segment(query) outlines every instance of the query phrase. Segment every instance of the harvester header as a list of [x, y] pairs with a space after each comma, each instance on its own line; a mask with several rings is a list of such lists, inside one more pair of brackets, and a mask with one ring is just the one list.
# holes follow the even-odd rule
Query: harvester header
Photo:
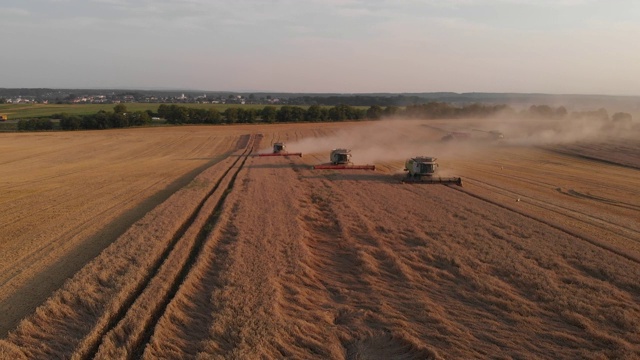
[[319, 165], [313, 166], [312, 170], [313, 169], [317, 169], [350, 170], [375, 170], [375, 165], [353, 165], [351, 162], [351, 149], [338, 148], [332, 150], [330, 154], [330, 164]]
[[406, 177], [402, 179], [402, 183], [414, 183], [437, 184], [454, 184], [462, 186], [462, 179], [459, 177], [445, 177], [437, 176], [439, 165], [437, 162], [437, 158], [428, 156], [419, 156], [407, 160], [405, 163], [405, 168], [404, 170], [408, 172]]

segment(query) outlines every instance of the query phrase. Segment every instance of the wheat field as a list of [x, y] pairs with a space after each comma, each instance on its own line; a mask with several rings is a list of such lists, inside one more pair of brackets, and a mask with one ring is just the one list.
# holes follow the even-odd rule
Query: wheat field
[[[304, 359], [450, 359], [454, 358], [633, 359], [640, 357], [640, 146], [638, 127], [596, 137], [552, 124], [514, 124], [508, 121], [427, 121], [398, 119], [374, 122], [227, 126], [196, 126], [58, 133], [0, 134], [0, 207], [3, 215], [0, 227], [0, 358], [25, 359], [287, 358]], [[417, 155], [438, 156], [442, 176], [462, 176], [463, 186], [435, 184], [402, 184], [404, 160]], [[313, 170], [311, 165], [327, 163], [331, 148], [352, 148], [354, 164], [376, 164], [376, 170]], [[277, 141], [285, 142], [289, 151], [302, 152], [304, 156], [258, 157]], [[466, 141], [440, 142], [444, 133], [465, 130], [474, 135]], [[493, 142], [478, 130], [503, 129], [506, 139]]]

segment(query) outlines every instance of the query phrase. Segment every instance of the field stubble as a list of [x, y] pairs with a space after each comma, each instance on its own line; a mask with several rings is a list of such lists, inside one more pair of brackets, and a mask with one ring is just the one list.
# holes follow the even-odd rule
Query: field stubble
[[[481, 153], [435, 144], [442, 166], [464, 177], [464, 189], [440, 185], [401, 185], [395, 172], [403, 159], [382, 159], [376, 173], [311, 171], [310, 164], [326, 161], [325, 143], [314, 150], [307, 138], [344, 139], [343, 129], [359, 129], [367, 124], [347, 124], [342, 127], [309, 125], [261, 127], [263, 148], [278, 140], [307, 147], [304, 158], [247, 158], [240, 167], [235, 154], [208, 169], [145, 216], [62, 287], [0, 343], [2, 356], [102, 358], [117, 357], [308, 358], [486, 358], [490, 357], [539, 358], [636, 358], [640, 352], [640, 281], [637, 186], [640, 176], [637, 170], [537, 148], [483, 145]], [[193, 258], [184, 277], [169, 273], [182, 284], [169, 292], [160, 307], [143, 295], [161, 281], [162, 267], [152, 271], [175, 233], [175, 248], [191, 248], [188, 232], [203, 234], [197, 251], [176, 251]], [[196, 206], [226, 170], [235, 174], [218, 206]], [[191, 212], [200, 209], [205, 218], [215, 212], [215, 223], [185, 220]], [[186, 221], [194, 226], [181, 236], [180, 225]], [[130, 315], [114, 310], [133, 303]], [[247, 128], [240, 128], [233, 136], [237, 140]], [[171, 267], [170, 255], [162, 266]]]

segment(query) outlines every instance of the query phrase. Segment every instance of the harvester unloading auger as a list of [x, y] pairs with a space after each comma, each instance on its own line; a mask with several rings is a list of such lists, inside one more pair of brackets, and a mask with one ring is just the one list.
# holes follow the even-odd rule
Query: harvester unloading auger
[[286, 151], [284, 143], [280, 142], [277, 142], [273, 144], [273, 152], [271, 153], [266, 153], [258, 154], [258, 156], [297, 156], [302, 157], [302, 153], [291, 153]]
[[321, 165], [316, 165], [311, 168], [314, 169], [325, 169], [346, 170], [350, 169], [365, 170], [375, 170], [375, 165], [353, 165], [351, 162], [351, 150], [345, 149], [339, 148], [341, 149], [333, 149], [330, 154], [330, 160], [331, 164]]
[[438, 165], [436, 157], [414, 157], [406, 161], [404, 170], [407, 171], [407, 176], [401, 180], [404, 183], [415, 183], [438, 184], [455, 184], [462, 187], [462, 179], [459, 177], [443, 177], [437, 176]]

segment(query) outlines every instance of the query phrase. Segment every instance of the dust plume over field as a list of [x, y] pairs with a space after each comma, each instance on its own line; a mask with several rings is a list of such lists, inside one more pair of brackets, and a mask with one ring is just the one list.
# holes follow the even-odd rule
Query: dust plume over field
[[[338, 131], [332, 135], [324, 137], [308, 138], [287, 145], [290, 151], [299, 151], [305, 154], [310, 153], [327, 153], [336, 148], [346, 148], [352, 150], [352, 162], [359, 164], [371, 164], [397, 161], [420, 155], [429, 156], [439, 156], [445, 154], [454, 153], [455, 148], [440, 142], [440, 137], [447, 133], [444, 131], [440, 134], [425, 126], [426, 122], [420, 120], [404, 119], [385, 119]], [[398, 171], [402, 170], [399, 166]]]
[[602, 141], [612, 137], [618, 137], [625, 138], [629, 137], [629, 131], [637, 132], [639, 128], [637, 123], [627, 122], [618, 122], [610, 120], [585, 117], [567, 117], [560, 119], [542, 119], [538, 118], [534, 119], [514, 118], [509, 121], [501, 122], [498, 127], [505, 135], [509, 144], [520, 145], [549, 145], [573, 143], [580, 141]]

